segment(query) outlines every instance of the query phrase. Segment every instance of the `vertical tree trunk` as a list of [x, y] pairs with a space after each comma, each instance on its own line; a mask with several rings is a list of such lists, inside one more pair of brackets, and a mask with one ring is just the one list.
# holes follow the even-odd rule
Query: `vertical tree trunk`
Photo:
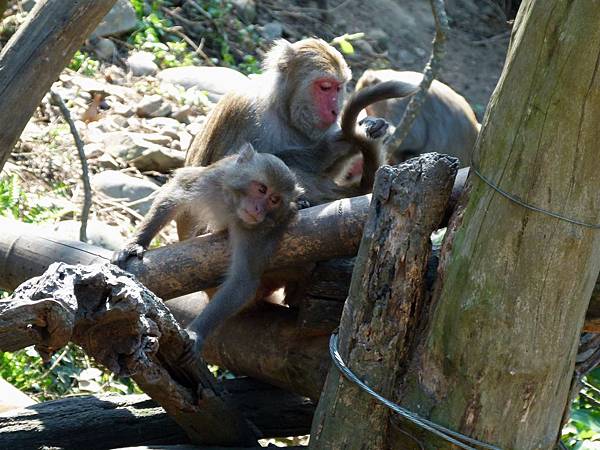
[[[462, 217], [456, 221], [457, 232], [447, 240], [442, 258], [442, 284], [437, 290], [437, 303], [422, 347], [415, 352], [410, 373], [404, 383], [398, 385], [397, 398], [410, 409], [444, 425], [506, 449], [551, 449], [555, 444], [573, 370], [578, 338], [600, 265], [600, 231], [526, 208], [500, 194], [472, 173], [470, 196]], [[488, 107], [475, 158], [475, 168], [492, 183], [532, 205], [585, 222], [600, 223], [598, 144], [600, 140], [600, 0], [530, 0], [523, 2], [515, 25], [505, 68]], [[424, 448], [452, 448], [428, 434], [422, 434]]]
[[39, 0], [25, 22], [0, 53], [0, 117], [2, 121], [2, 130], [0, 134], [0, 171], [6, 161], [12, 149], [29, 119], [47, 91], [88, 35], [108, 12], [116, 0], [83, 0], [75, 1], [53, 0]]
[[[403, 376], [406, 366], [402, 363], [411, 349], [425, 298], [424, 276], [427, 268], [427, 259], [431, 247], [430, 234], [440, 225], [458, 166], [458, 159], [434, 154], [429, 154], [402, 164], [399, 168], [383, 167], [378, 172], [370, 210], [354, 270], [348, 299], [343, 311], [340, 327], [340, 354], [354, 372], [381, 395], [390, 397], [398, 377]], [[381, 405], [355, 384], [342, 377], [334, 366], [330, 371], [314, 418], [311, 436], [311, 450], [392, 449], [388, 432], [389, 409]]]

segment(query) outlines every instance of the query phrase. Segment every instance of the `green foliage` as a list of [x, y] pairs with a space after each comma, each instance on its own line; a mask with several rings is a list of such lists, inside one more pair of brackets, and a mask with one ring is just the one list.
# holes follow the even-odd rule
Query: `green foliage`
[[[51, 357], [50, 364], [44, 364], [35, 351], [31, 348], [15, 352], [0, 352], [0, 376], [38, 400], [56, 399], [68, 395], [110, 391], [124, 393], [140, 392], [132, 381], [127, 379], [117, 379], [110, 373], [94, 368], [90, 360], [78, 346], [70, 345]], [[14, 176], [0, 178], [0, 215], [7, 216], [29, 223], [51, 221], [64, 214], [65, 210], [52, 205], [44, 205], [34, 196], [25, 192], [18, 177]], [[60, 183], [52, 189], [53, 195], [65, 196], [70, 189], [67, 185]], [[0, 299], [9, 296], [8, 292], [0, 290]]]
[[[20, 180], [15, 174], [12, 177], [0, 178], [0, 216], [8, 216], [27, 223], [38, 223], [53, 220], [65, 213], [64, 210], [52, 205], [44, 205], [30, 201], [30, 197], [22, 187]], [[63, 184], [58, 184], [52, 192], [60, 195], [65, 193], [68, 188]]]
[[[246, 73], [256, 73], [260, 71], [260, 66], [253, 52], [260, 42], [260, 37], [254, 25], [245, 25], [232, 12], [233, 5], [228, 1], [220, 0], [196, 0], [190, 2], [190, 12], [199, 16], [192, 21], [199, 28], [195, 34], [201, 35], [207, 49], [217, 49], [218, 53], [211, 58], [213, 63], [238, 69]], [[171, 19], [163, 14], [162, 5], [168, 6], [169, 2], [165, 0], [157, 0], [150, 2], [142, 0], [130, 0], [138, 17], [138, 28], [129, 36], [129, 41], [135, 48], [153, 53], [159, 66], [164, 68], [204, 63], [189, 43], [182, 39], [182, 27], [175, 27]], [[194, 43], [193, 35], [188, 36]]]
[[98, 70], [100, 65], [99, 61], [95, 60], [86, 53], [81, 51], [77, 51], [68, 66], [71, 69], [77, 72], [87, 76], [93, 76]]
[[340, 50], [343, 54], [350, 55], [354, 53], [354, 48], [350, 41], [361, 39], [364, 39], [365, 34], [361, 32], [359, 33], [349, 34], [347, 33], [341, 36], [337, 36], [331, 41], [331, 45], [338, 45], [340, 48]]
[[117, 379], [114, 375], [93, 367], [91, 360], [81, 349], [73, 344], [70, 344], [61, 351], [54, 354], [48, 364], [44, 364], [39, 356], [32, 347], [16, 352], [0, 352], [0, 376], [39, 401], [53, 400], [67, 395], [74, 395], [104, 392], [130, 393], [141, 392], [130, 379]]
[[562, 442], [569, 448], [577, 450], [596, 449], [600, 448], [600, 367], [590, 373], [584, 380], [584, 388], [580, 391], [579, 395], [573, 403], [569, 421], [562, 431]]

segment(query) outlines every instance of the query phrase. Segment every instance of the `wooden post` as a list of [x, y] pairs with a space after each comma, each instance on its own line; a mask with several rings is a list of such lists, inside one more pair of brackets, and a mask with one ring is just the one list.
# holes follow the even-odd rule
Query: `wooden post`
[[[600, 222], [598, 147], [600, 140], [600, 5], [599, 1], [527, 0], [522, 3], [515, 23], [504, 70], [486, 112], [474, 161], [482, 177], [471, 174], [468, 203], [447, 237], [442, 254], [440, 285], [436, 289], [436, 307], [410, 365], [409, 374], [398, 391], [401, 404], [438, 423], [507, 450], [553, 449], [559, 436], [561, 419], [567, 400], [585, 312], [600, 269], [600, 231], [528, 208], [506, 197], [511, 194], [532, 206], [593, 225]], [[423, 448], [449, 449], [455, 448], [427, 433], [420, 437]]]
[[[393, 398], [395, 383], [406, 372], [405, 359], [414, 343], [414, 339], [425, 304], [425, 275], [431, 244], [430, 235], [440, 225], [458, 167], [458, 160], [435, 154], [429, 154], [400, 165], [396, 168], [384, 167], [378, 171], [370, 210], [354, 270], [348, 299], [343, 311], [339, 334], [339, 351], [347, 365], [365, 382], [383, 396]], [[311, 450], [354, 449], [388, 449], [395, 448], [389, 438], [389, 409], [379, 403], [353, 383], [344, 378], [336, 368], [331, 368], [314, 418], [311, 435]]]

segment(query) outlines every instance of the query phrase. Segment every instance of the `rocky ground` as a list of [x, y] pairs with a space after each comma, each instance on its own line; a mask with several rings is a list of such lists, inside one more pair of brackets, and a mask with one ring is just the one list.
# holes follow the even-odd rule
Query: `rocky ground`
[[[200, 132], [207, 113], [222, 94], [235, 85], [246, 82], [247, 77], [238, 71], [225, 67], [191, 66], [160, 70], [153, 54], [135, 51], [116, 37], [135, 24], [135, 17], [124, 0], [112, 17], [101, 26], [94, 39], [85, 45], [100, 61], [100, 66], [86, 75], [66, 68], [53, 88], [66, 103], [82, 138], [93, 190], [93, 204], [88, 233], [91, 242], [113, 249], [119, 247], [135, 222], [147, 211], [153, 194], [175, 168], [182, 166], [186, 151], [195, 135]], [[312, 35], [320, 36], [328, 40], [345, 33], [365, 32], [365, 39], [354, 41], [355, 53], [347, 56], [356, 80], [365, 68], [390, 67], [421, 71], [428, 58], [434, 29], [429, 3], [424, 0], [329, 1], [330, 14], [325, 15], [316, 8], [318, 2], [302, 1], [298, 2], [237, 0], [236, 13], [245, 20], [255, 22], [261, 37], [256, 53], [259, 58], [271, 40], [282, 37], [293, 40]], [[27, 193], [30, 203], [56, 210], [55, 225], [46, 225], [51, 232], [65, 238], [77, 238], [79, 213], [82, 198], [81, 167], [70, 131], [58, 109], [47, 96], [29, 123], [4, 170], [1, 179], [20, 184]], [[448, 8], [452, 29], [441, 79], [462, 93], [471, 103], [480, 118], [501, 70], [510, 30], [505, 14], [493, 0], [448, 0]], [[173, 229], [166, 229], [158, 239], [163, 243], [174, 239]], [[29, 2], [18, 2], [18, 8], [26, 7]]]

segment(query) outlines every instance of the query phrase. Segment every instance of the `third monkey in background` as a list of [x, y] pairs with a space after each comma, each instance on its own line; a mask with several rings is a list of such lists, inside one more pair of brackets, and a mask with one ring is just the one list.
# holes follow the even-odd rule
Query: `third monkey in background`
[[[422, 153], [433, 152], [443, 153], [459, 158], [462, 167], [468, 166], [479, 130], [479, 125], [472, 109], [464, 98], [445, 84], [434, 80], [429, 89], [425, 103], [415, 120], [409, 133], [399, 148], [385, 148], [386, 154], [386, 163], [396, 164]], [[394, 81], [416, 86], [422, 81], [422, 74], [417, 72], [388, 70], [367, 70], [359, 79], [356, 86], [356, 91], [385, 82]], [[374, 103], [365, 108], [367, 115], [375, 115], [386, 119], [396, 126], [399, 124], [409, 100], [399, 99], [393, 99]]]

